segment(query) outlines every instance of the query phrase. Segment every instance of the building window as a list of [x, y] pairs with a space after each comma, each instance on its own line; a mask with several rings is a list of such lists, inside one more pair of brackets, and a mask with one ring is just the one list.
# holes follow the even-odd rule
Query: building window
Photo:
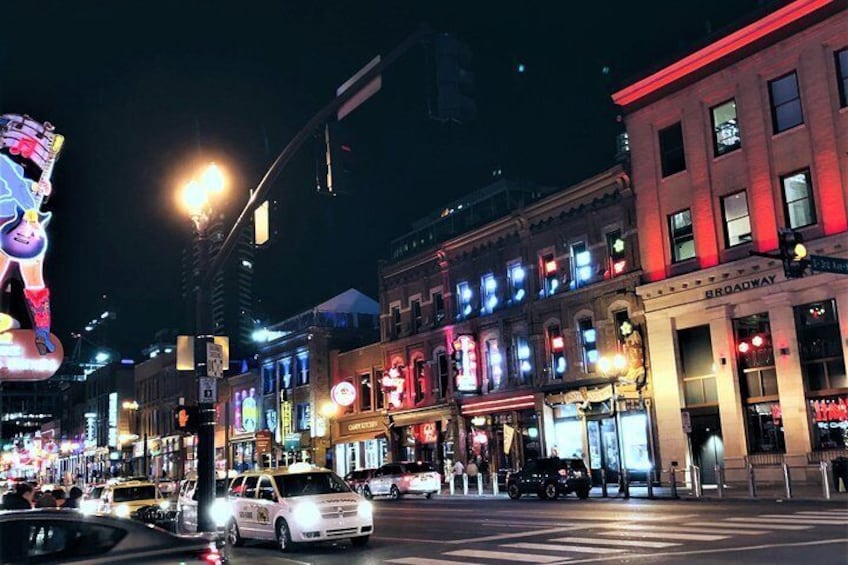
[[840, 103], [840, 107], [848, 107], [848, 47], [835, 53], [836, 69]]
[[567, 370], [567, 363], [565, 355], [564, 340], [560, 326], [558, 324], [547, 327], [547, 342], [549, 353], [549, 367], [551, 378], [558, 379], [562, 379]]
[[795, 307], [796, 326], [802, 369], [806, 391], [812, 393], [823, 391], [831, 392], [835, 389], [848, 389], [841, 336], [835, 301], [831, 299]]
[[439, 351], [436, 357], [436, 365], [438, 373], [438, 379], [437, 383], [438, 388], [437, 393], [437, 398], [444, 398], [449, 394], [450, 367], [447, 355], [445, 351]]
[[280, 377], [281, 387], [283, 390], [292, 388], [292, 377], [291, 373], [292, 359], [288, 357], [278, 361], [278, 369]]
[[457, 284], [457, 311], [458, 313], [457, 318], [462, 318], [467, 317], [473, 313], [473, 292], [467, 281], [464, 281]]
[[306, 385], [310, 383], [309, 360], [308, 353], [302, 353], [297, 356], [297, 359], [298, 385]]
[[519, 377], [520, 384], [530, 384], [532, 377], [532, 352], [527, 337], [522, 336], [515, 338], [515, 356], [518, 365], [517, 370]]
[[383, 390], [383, 373], [382, 369], [376, 369], [374, 372], [374, 382], [376, 387], [375, 394], [375, 406], [376, 410], [382, 410], [385, 405], [385, 393]]
[[776, 134], [799, 125], [803, 123], [803, 116], [801, 102], [796, 73], [794, 71], [768, 83], [770, 96], [773, 127], [773, 132]]
[[276, 378], [275, 367], [272, 363], [271, 365], [266, 365], [262, 367], [262, 391], [263, 395], [268, 394], [272, 394], [274, 391]]
[[413, 364], [414, 392], [413, 402], [417, 405], [424, 400], [427, 387], [426, 368], [426, 362], [422, 359], [417, 359]]
[[296, 415], [297, 431], [306, 431], [311, 429], [312, 416], [311, 411], [311, 404], [307, 402], [303, 403], [298, 403], [296, 406]]
[[659, 141], [661, 161], [662, 177], [666, 177], [686, 169], [684, 146], [681, 121], [659, 131]]
[[501, 353], [496, 339], [488, 339], [485, 344], [485, 355], [487, 378], [486, 391], [490, 392], [494, 390], [501, 390], [503, 381], [503, 357]]
[[483, 276], [481, 280], [481, 296], [483, 297], [482, 306], [482, 313], [492, 313], [496, 308], [498, 304], [497, 291], [497, 281], [494, 274], [490, 273]]
[[688, 407], [707, 405], [718, 405], [718, 399], [710, 331], [709, 324], [677, 331], [677, 337], [683, 384], [685, 404]]
[[593, 322], [591, 318], [587, 317], [578, 320], [578, 327], [583, 353], [583, 364], [585, 373], [590, 373], [595, 372], [595, 366], [599, 356], [597, 348], [597, 331], [593, 326]]
[[423, 321], [422, 316], [421, 305], [420, 300], [412, 300], [411, 303], [412, 327], [412, 332], [417, 332], [422, 326]]
[[736, 104], [735, 98], [711, 108], [712, 123], [714, 135], [713, 139], [715, 156], [719, 156], [737, 149], [741, 146], [741, 139], [737, 116]]
[[722, 211], [724, 222], [724, 227], [725, 243], [728, 248], [738, 245], [751, 242], [752, 237], [746, 191], [744, 190], [721, 198]]
[[552, 252], [544, 255], [540, 256], [540, 262], [541, 284], [542, 288], [540, 294], [545, 297], [554, 295], [560, 288], [560, 268]]
[[373, 390], [371, 377], [370, 373], [360, 375], [359, 380], [359, 388], [360, 410], [363, 411], [370, 411], [372, 408], [372, 390]]
[[445, 315], [444, 303], [443, 296], [441, 292], [433, 292], [432, 295], [433, 312], [434, 320], [437, 323], [444, 319]]
[[624, 273], [627, 269], [627, 262], [626, 243], [623, 237], [620, 229], [618, 229], [606, 234], [607, 249], [609, 258], [609, 273], [611, 277], [615, 277]]
[[572, 263], [574, 266], [573, 278], [574, 284], [571, 286], [578, 287], [587, 284], [592, 280], [592, 272], [591, 255], [585, 242], [578, 242], [571, 245], [571, 251]]
[[809, 168], [781, 177], [781, 183], [784, 200], [784, 209], [788, 228], [795, 229], [815, 224], [817, 220], [812, 194], [810, 173]]
[[669, 229], [672, 257], [673, 262], [681, 262], [695, 257], [694, 235], [690, 210], [686, 209], [669, 216]]
[[507, 270], [510, 294], [510, 300], [515, 303], [519, 303], [523, 301], [526, 295], [526, 272], [521, 263], [516, 261], [517, 262], [510, 263]]

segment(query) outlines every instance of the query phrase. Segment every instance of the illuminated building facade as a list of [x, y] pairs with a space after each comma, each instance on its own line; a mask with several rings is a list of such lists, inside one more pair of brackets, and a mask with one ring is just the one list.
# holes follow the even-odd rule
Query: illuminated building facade
[[[845, 452], [848, 392], [845, 365], [848, 343], [848, 281], [843, 274], [819, 274], [786, 280], [780, 260], [751, 256], [750, 252], [774, 252], [778, 246], [778, 227], [800, 231], [811, 254], [845, 257], [848, 246], [848, 16], [843, 1], [796, 0], [614, 93], [613, 100], [623, 108], [629, 138], [644, 282], [637, 290], [645, 304], [660, 445], [658, 466], [693, 462], [701, 467], [705, 483], [715, 482], [714, 465], [724, 465], [728, 480], [742, 480], [747, 465], [759, 466], [758, 473], [778, 479], [783, 462], [792, 466], [794, 480], [812, 479], [819, 462]], [[690, 451], [680, 412], [691, 415]]]
[[[604, 467], [613, 481], [623, 464], [638, 470], [651, 460], [650, 385], [643, 370], [638, 382], [613, 387], [598, 366], [599, 358], [623, 351], [618, 328], [624, 320], [641, 329], [641, 304], [635, 293], [639, 275], [634, 206], [628, 175], [618, 166], [559, 191], [522, 188], [504, 180], [448, 207], [427, 226], [393, 242], [392, 260], [380, 266], [381, 329], [384, 354], [383, 388], [388, 422], [390, 456], [396, 460], [427, 460], [447, 471], [453, 461], [479, 460], [487, 471], [520, 466], [526, 459], [556, 453], [583, 457], [598, 476]], [[431, 239], [419, 238], [420, 233], [435, 234]], [[470, 227], [452, 232], [453, 225]], [[632, 433], [623, 434], [623, 422]], [[466, 215], [452, 218], [460, 209]]]

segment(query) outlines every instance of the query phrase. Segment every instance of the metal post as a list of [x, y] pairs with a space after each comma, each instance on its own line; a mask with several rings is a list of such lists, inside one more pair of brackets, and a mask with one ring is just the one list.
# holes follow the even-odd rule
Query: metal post
[[786, 498], [791, 500], [792, 496], [791, 479], [789, 465], [784, 462], [783, 467], [784, 482]]
[[653, 469], [649, 469], [647, 476], [647, 495], [650, 500], [654, 498], [653, 490], [653, 486], [655, 473]]
[[749, 493], [752, 498], [756, 498], [757, 494], [756, 495], [755, 473], [753, 465], [749, 464], [748, 467], [748, 479]]
[[477, 487], [478, 495], [482, 496], [483, 492], [483, 474], [478, 472], [477, 477]]
[[828, 475], [828, 465], [826, 461], [820, 461], [820, 469], [822, 477], [822, 483], [823, 495], [825, 499], [830, 500], [831, 498], [831, 494]]
[[499, 493], [498, 477], [497, 472], [493, 472], [491, 477], [493, 489], [493, 495], [497, 496]]
[[621, 477], [623, 490], [624, 498], [629, 499], [630, 495], [629, 472], [625, 467], [621, 472]]
[[454, 495], [455, 493], [455, 487], [456, 475], [451, 475], [449, 482], [449, 491], [450, 495]]
[[606, 472], [605, 468], [601, 468], [600, 471], [602, 491], [602, 497], [607, 498], [608, 496], [608, 489], [606, 476]]
[[672, 466], [670, 469], [670, 477], [671, 497], [676, 499], [678, 497], [676, 479], [676, 467]]
[[714, 468], [716, 476], [717, 484], [717, 491], [719, 499], [724, 497], [724, 482], [723, 469], [720, 465], [716, 464]]
[[468, 495], [468, 485], [469, 487], [468, 475], [464, 472], [462, 476], [463, 480], [463, 495]]
[[700, 498], [702, 495], [700, 480], [700, 470], [698, 466], [694, 465], [690, 465], [690, 479], [692, 487], [692, 494], [696, 497]]

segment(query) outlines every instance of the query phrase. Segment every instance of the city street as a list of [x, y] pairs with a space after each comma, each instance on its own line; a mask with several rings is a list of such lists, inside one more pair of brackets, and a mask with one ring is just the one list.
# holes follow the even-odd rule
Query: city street
[[843, 564], [848, 553], [848, 506], [842, 502], [696, 501], [594, 499], [580, 501], [572, 496], [552, 502], [524, 496], [518, 502], [502, 498], [475, 499], [442, 497], [429, 500], [418, 498], [375, 502], [375, 534], [365, 549], [352, 549], [348, 543], [298, 547], [286, 555], [279, 553], [272, 544], [249, 543], [233, 552], [232, 564], [272, 563], [450, 565], [525, 563], [699, 563], [788, 563]]

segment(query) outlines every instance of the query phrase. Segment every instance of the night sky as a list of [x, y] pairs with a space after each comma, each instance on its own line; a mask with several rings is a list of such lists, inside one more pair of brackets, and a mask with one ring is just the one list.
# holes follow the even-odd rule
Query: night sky
[[258, 316], [277, 321], [353, 286], [376, 298], [378, 259], [387, 257], [388, 241], [408, 231], [410, 222], [490, 182], [497, 168], [507, 177], [564, 187], [611, 165], [619, 126], [609, 94], [615, 88], [665, 62], [754, 10], [777, 7], [757, 0], [562, 2], [398, 2], [330, 1], [4, 2], [0, 52], [0, 112], [24, 113], [53, 122], [68, 141], [54, 173], [54, 194], [45, 208], [55, 211], [45, 272], [53, 293], [54, 331], [70, 350], [70, 334], [108, 307], [119, 314], [109, 329], [108, 344], [133, 358], [159, 328], [180, 328], [180, 251], [191, 238], [191, 225], [174, 203], [174, 193], [199, 164], [214, 160], [227, 169], [232, 179], [226, 209], [233, 218], [275, 157], [300, 127], [331, 98], [337, 87], [378, 53], [386, 53], [425, 21], [438, 31], [455, 32], [473, 51], [478, 120], [462, 126], [428, 120], [423, 48], [416, 49], [383, 76], [383, 90], [343, 122], [355, 139], [357, 191], [335, 199], [315, 195], [315, 149], [307, 146], [275, 183], [270, 197], [278, 202], [278, 214], [271, 219], [280, 236], [272, 246], [257, 253], [255, 289]]

